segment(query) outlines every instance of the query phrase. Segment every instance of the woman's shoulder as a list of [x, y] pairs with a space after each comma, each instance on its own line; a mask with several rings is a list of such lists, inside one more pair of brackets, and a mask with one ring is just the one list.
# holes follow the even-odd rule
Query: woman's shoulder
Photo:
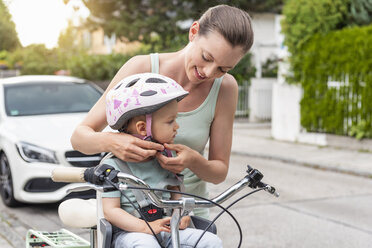
[[115, 76], [110, 84], [107, 89], [110, 89], [118, 83], [119, 81], [128, 76], [135, 74], [143, 73], [152, 71], [151, 70], [151, 66], [150, 57], [149, 55], [136, 55], [129, 59], [120, 69]]
[[226, 114], [230, 115], [229, 114], [234, 112], [236, 107], [238, 96], [238, 85], [236, 80], [232, 75], [228, 74], [226, 74], [223, 79], [220, 88], [217, 100], [215, 116], [215, 118], [218, 116], [226, 116]]
[[224, 92], [233, 92], [238, 90], [238, 84], [235, 78], [230, 74], [226, 73], [223, 78], [222, 81], [220, 88], [220, 92], [222, 90]]
[[148, 55], [138, 55], [134, 56], [127, 61], [124, 66], [133, 70], [134, 73], [141, 73], [148, 72], [151, 70], [151, 66], [150, 55], [146, 54]]

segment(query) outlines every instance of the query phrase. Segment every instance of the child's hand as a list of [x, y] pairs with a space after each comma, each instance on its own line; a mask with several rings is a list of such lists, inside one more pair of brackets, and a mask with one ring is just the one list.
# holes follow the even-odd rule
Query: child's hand
[[[170, 223], [171, 217], [165, 217], [167, 218], [160, 219], [150, 222], [149, 223], [149, 224], [155, 233], [156, 234], [157, 234], [163, 231], [166, 232], [170, 232]], [[149, 234], [153, 234], [152, 233], [148, 226], [145, 224], [146, 226], [145, 233]]]
[[181, 218], [179, 226], [179, 229], [182, 230], [186, 229], [190, 224], [191, 219], [190, 216], [185, 216]]

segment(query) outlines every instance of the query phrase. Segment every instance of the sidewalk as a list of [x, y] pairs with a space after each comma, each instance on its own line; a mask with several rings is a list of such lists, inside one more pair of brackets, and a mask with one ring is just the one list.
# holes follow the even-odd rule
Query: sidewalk
[[22, 237], [26, 235], [27, 230], [25, 229], [24, 228], [14, 216], [11, 216], [4, 212], [0, 212], [0, 247], [3, 248], [18, 248], [25, 247], [25, 243], [22, 238]]
[[[312, 145], [274, 140], [271, 136], [271, 129], [270, 124], [251, 123], [242, 121], [234, 123], [234, 131], [233, 138], [232, 153], [254, 157], [270, 159], [281, 161], [297, 165], [345, 173], [372, 178], [372, 152], [364, 152], [349, 148], [344, 144], [339, 146], [343, 148], [329, 146], [323, 147]], [[345, 143], [345, 139], [340, 136], [340, 142]]]

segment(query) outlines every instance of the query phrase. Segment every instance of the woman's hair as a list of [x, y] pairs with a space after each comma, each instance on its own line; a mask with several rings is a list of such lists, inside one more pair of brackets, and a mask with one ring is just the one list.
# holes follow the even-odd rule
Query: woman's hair
[[253, 43], [253, 32], [251, 23], [251, 19], [248, 13], [238, 8], [226, 5], [217, 5], [217, 6], [209, 8], [201, 17], [199, 20], [200, 27], [199, 32], [200, 35], [205, 35], [212, 31], [216, 31], [220, 33], [233, 47], [237, 46], [241, 46], [246, 53], [251, 47]]

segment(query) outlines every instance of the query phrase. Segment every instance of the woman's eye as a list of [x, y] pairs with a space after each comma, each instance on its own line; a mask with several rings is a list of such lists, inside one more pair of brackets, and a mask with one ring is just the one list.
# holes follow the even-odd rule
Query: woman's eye
[[227, 71], [226, 71], [221, 68], [220, 67], [220, 71], [223, 73], [227, 73]]
[[202, 59], [208, 62], [212, 61], [208, 59], [203, 55], [205, 54], [202, 54], [202, 55]]

